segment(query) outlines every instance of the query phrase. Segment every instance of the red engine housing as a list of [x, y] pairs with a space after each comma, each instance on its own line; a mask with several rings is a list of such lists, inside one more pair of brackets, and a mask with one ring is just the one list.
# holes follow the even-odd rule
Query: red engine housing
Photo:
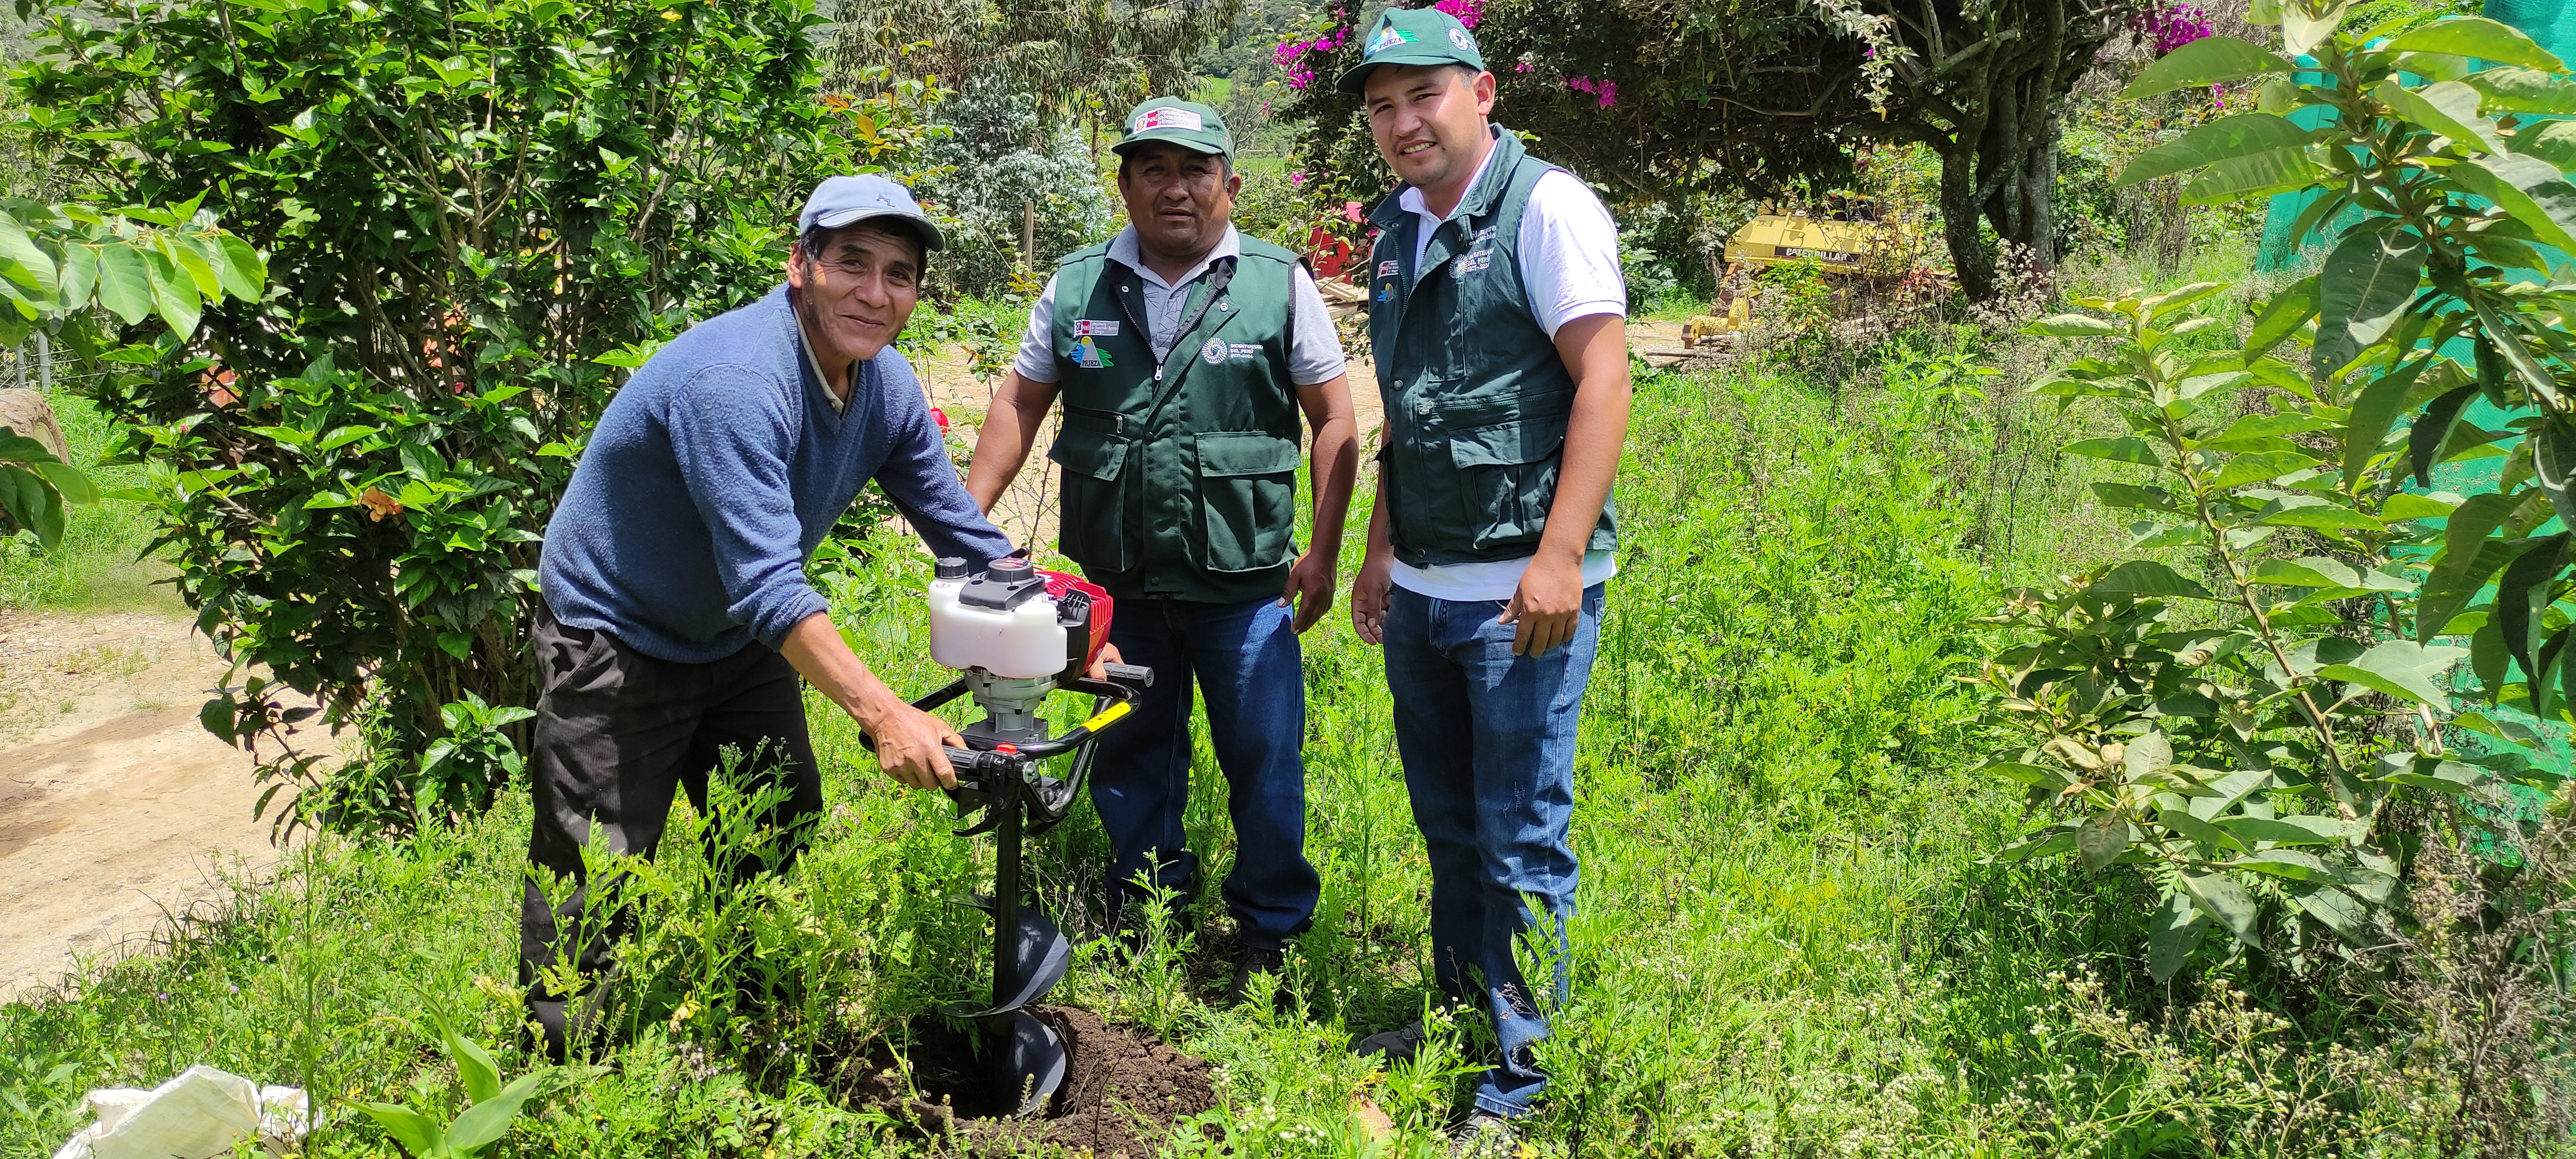
[[1068, 655], [1068, 674], [1079, 675], [1088, 671], [1107, 643], [1114, 612], [1114, 599], [1101, 587], [1070, 573], [1040, 569], [1036, 573], [1043, 578], [1048, 595], [1057, 601], [1059, 622], [1069, 627], [1087, 623], [1087, 646], [1080, 655]]

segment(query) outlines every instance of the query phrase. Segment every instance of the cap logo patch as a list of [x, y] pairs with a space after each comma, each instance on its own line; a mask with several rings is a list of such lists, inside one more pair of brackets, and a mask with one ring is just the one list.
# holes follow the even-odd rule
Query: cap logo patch
[[1382, 28], [1370, 41], [1366, 47], [1366, 55], [1376, 55], [1399, 45], [1416, 41], [1417, 37], [1413, 33], [1399, 30], [1391, 26]]
[[1175, 107], [1162, 107], [1145, 111], [1138, 118], [1132, 132], [1142, 132], [1160, 129], [1173, 129], [1191, 131], [1204, 131], [1204, 120], [1198, 113]]
[[1475, 53], [1476, 47], [1472, 39], [1462, 28], [1452, 28], [1447, 31], [1447, 37], [1451, 44], [1460, 51]]

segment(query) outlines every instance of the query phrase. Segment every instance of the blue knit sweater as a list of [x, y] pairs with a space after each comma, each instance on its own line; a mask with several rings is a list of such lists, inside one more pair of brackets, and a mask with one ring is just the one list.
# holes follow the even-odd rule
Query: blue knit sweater
[[785, 286], [758, 301], [695, 326], [660, 350], [614, 397], [601, 416], [545, 536], [540, 573], [542, 597], [559, 623], [606, 632], [644, 655], [696, 664], [723, 659], [755, 640], [776, 649], [792, 627], [828, 605], [804, 578], [804, 562], [871, 476], [937, 554], [966, 557], [977, 566], [1012, 550], [1007, 538], [981, 515], [961, 484], [910, 365], [891, 347], [859, 367], [846, 412], [835, 414], [807, 361]]

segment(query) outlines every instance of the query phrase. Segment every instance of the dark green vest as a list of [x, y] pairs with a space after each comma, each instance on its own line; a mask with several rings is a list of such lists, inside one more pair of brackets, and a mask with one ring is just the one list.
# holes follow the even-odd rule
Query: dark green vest
[[1106, 243], [1071, 254], [1058, 263], [1052, 341], [1064, 409], [1064, 426], [1049, 455], [1063, 470], [1060, 547], [1091, 579], [1119, 597], [1167, 596], [1213, 603], [1277, 597], [1295, 553], [1293, 538], [1302, 429], [1289, 367], [1294, 253], [1245, 236], [1240, 259], [1218, 261], [1188, 294], [1180, 336], [1160, 366], [1153, 353], [1138, 273], [1109, 257]]
[[[1534, 184], [1554, 167], [1528, 154], [1516, 134], [1497, 127], [1492, 157], [1454, 215], [1439, 226], [1422, 255], [1423, 269], [1416, 278], [1413, 257], [1421, 217], [1400, 207], [1401, 186], [1371, 216], [1379, 231], [1371, 253], [1370, 329], [1386, 420], [1380, 503], [1387, 506], [1394, 558], [1416, 567], [1522, 558], [1535, 554], [1553, 503], [1575, 391], [1574, 380], [1529, 306], [1516, 252], [1522, 215]], [[1616, 547], [1614, 507], [1606, 502], [1586, 550], [1607, 551]]]

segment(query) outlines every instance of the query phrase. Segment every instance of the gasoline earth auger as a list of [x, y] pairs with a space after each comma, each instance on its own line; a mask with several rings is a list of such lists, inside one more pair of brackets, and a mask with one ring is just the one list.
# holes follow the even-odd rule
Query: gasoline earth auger
[[[995, 917], [991, 1004], [952, 1011], [979, 1024], [999, 1106], [1007, 1117], [1040, 1111], [1066, 1077], [1066, 1050], [1053, 1028], [1027, 1010], [1062, 980], [1072, 947], [1058, 925], [1022, 896], [1022, 842], [1062, 821], [1086, 782], [1099, 732], [1125, 717], [1154, 674], [1147, 668], [1112, 664], [1099, 681], [1085, 676], [1107, 639], [1114, 603], [1102, 589], [1065, 573], [1035, 570], [1023, 559], [996, 560], [984, 572], [971, 574], [963, 559], [941, 559], [929, 593], [933, 660], [964, 675], [913, 704], [927, 711], [967, 694], [985, 713], [984, 719], [960, 730], [968, 748], [946, 750], [959, 782], [950, 792], [964, 823], [957, 835], [995, 834], [996, 878], [992, 897], [970, 901]], [[1047, 695], [1060, 691], [1094, 696], [1092, 716], [1055, 737], [1040, 709]], [[1067, 777], [1046, 775], [1047, 760], [1074, 753]]]

